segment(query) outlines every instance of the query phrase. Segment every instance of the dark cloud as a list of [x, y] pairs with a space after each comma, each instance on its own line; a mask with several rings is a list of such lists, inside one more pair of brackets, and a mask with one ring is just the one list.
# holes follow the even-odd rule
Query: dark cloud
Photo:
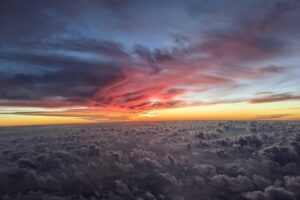
[[[123, 73], [118, 67], [113, 64], [100, 62], [94, 63], [61, 56], [54, 56], [19, 53], [4, 53], [2, 52], [0, 56], [3, 59], [12, 59], [20, 64], [45, 65], [45, 71], [41, 74], [25, 74], [21, 73], [11, 74], [0, 74], [0, 80], [1, 84], [0, 88], [1, 98], [4, 100], [12, 100], [20, 103], [25, 100], [28, 101], [32, 101], [32, 107], [44, 101], [46, 108], [48, 102], [51, 106], [51, 101], [61, 101], [62, 105], [66, 102], [82, 103], [86, 100], [94, 95], [104, 87], [117, 81], [123, 79]], [[52, 70], [47, 70], [48, 67]]]
[[[45, 126], [8, 128], [0, 129], [1, 138], [0, 143], [0, 197], [5, 200], [58, 199], [120, 199], [175, 199], [179, 197], [183, 199], [194, 199], [200, 196], [206, 199], [245, 199], [254, 200], [261, 199], [266, 200], [289, 199], [296, 200], [299, 196], [299, 161], [300, 155], [297, 132], [300, 124], [296, 122], [218, 122], [188, 121], [185, 122], [112, 123], [104, 124]], [[221, 139], [229, 141], [231, 145], [223, 145], [215, 141]], [[256, 126], [257, 132], [251, 134], [249, 130], [251, 126]], [[236, 152], [236, 145], [242, 146], [242, 150]], [[216, 155], [223, 150], [226, 157]], [[224, 127], [222, 134], [216, 130]], [[200, 146], [200, 140], [207, 144]]]
[[20, 47], [25, 48], [34, 48], [41, 51], [46, 50], [52, 50], [56, 51], [60, 50], [71, 51], [75, 51], [87, 53], [92, 53], [96, 55], [102, 55], [110, 57], [117, 59], [125, 59], [129, 57], [129, 56], [125, 51], [122, 45], [122, 44], [113, 41], [99, 40], [86, 38], [82, 37], [77, 37], [79, 38], [65, 39], [50, 41], [45, 40], [35, 41], [37, 40], [32, 41], [28, 41], [20, 44]]
[[264, 192], [258, 191], [251, 192], [244, 194], [244, 197], [249, 200], [278, 200], [280, 199], [293, 200], [295, 199], [295, 195], [292, 193], [288, 191], [283, 188], [279, 187], [269, 186], [271, 187], [266, 188]]
[[277, 73], [282, 73], [286, 71], [287, 69], [286, 67], [274, 66], [266, 66], [268, 67], [263, 67], [258, 70], [262, 73], [270, 74]]
[[259, 120], [260, 119], [264, 120], [265, 118], [265, 120], [272, 119], [281, 119], [285, 117], [295, 115], [293, 114], [274, 114], [270, 115], [259, 115], [254, 118]]
[[16, 44], [23, 41], [43, 38], [57, 32], [57, 30], [64, 30], [65, 23], [63, 19], [59, 21], [56, 20], [53, 15], [55, 14], [57, 8], [61, 8], [61, 4], [56, 5], [55, 1], [47, 2], [49, 1], [33, 1], [21, 2], [6, 0], [0, 1], [0, 25], [1, 29], [0, 38], [0, 46], [6, 46], [6, 44]]
[[[292, 9], [290, 5], [291, 2], [283, 3], [278, 3], [274, 2], [259, 16], [261, 17], [255, 18], [240, 16], [242, 19], [237, 21], [234, 28], [228, 31], [212, 31], [208, 33], [204, 42], [192, 46], [190, 51], [198, 51], [209, 54], [214, 59], [222, 59], [224, 65], [233, 65], [238, 63], [259, 60], [264, 60], [274, 56], [276, 56], [284, 50], [286, 43], [279, 37], [274, 36], [269, 32], [274, 30], [274, 26], [281, 24], [280, 19], [283, 19], [286, 12], [292, 12]], [[205, 8], [208, 4], [213, 5], [213, 3], [204, 3], [202, 2], [198, 4]], [[231, 9], [237, 9], [230, 5]], [[244, 15], [244, 12], [239, 14]], [[254, 3], [251, 7], [255, 5]]]
[[[262, 79], [273, 80], [275, 76], [286, 76], [291, 67], [278, 65], [273, 60], [283, 58], [293, 50], [294, 45], [291, 41], [298, 37], [299, 2], [295, 1], [238, 2], [232, 1], [225, 3], [221, 1], [177, 1], [155, 2], [125, 0], [77, 1], [73, 3], [56, 1], [31, 1], [22, 2], [3, 0], [0, 4], [0, 106], [61, 107], [75, 106], [99, 107], [99, 110], [106, 109], [133, 112], [142, 112], [155, 109], [227, 103], [246, 102], [243, 98], [232, 99], [200, 100], [200, 94], [220, 89], [227, 95], [231, 94], [230, 88], [241, 85], [246, 81], [253, 82], [245, 87], [250, 87]], [[263, 95], [248, 101], [252, 103], [259, 103], [292, 100], [299, 100], [299, 95], [292, 93]], [[184, 95], [199, 96], [199, 98], [188, 98]]]
[[300, 191], [299, 193], [300, 185], [300, 176], [286, 176], [285, 179], [285, 185], [287, 189], [297, 195], [297, 197], [300, 197]]
[[297, 163], [299, 162], [297, 152], [294, 152], [292, 148], [288, 146], [274, 144], [274, 145], [266, 147], [267, 148], [262, 149], [262, 154], [266, 156], [273, 161], [278, 163], [282, 166], [283, 166], [291, 162], [295, 162]]
[[252, 103], [262, 103], [275, 102], [284, 101], [295, 100], [299, 100], [300, 98], [300, 96], [299, 95], [295, 95], [292, 93], [269, 93], [271, 94], [262, 95], [256, 98], [251, 99], [249, 102]]

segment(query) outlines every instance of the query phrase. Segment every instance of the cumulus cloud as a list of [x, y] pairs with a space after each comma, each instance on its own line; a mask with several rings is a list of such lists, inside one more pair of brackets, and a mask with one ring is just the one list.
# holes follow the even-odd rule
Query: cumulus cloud
[[271, 187], [266, 188], [264, 192], [258, 191], [256, 191], [244, 194], [244, 197], [246, 197], [246, 199], [253, 200], [278, 200], [280, 199], [293, 200], [295, 199], [295, 195], [292, 193], [283, 188], [279, 187], [269, 186]]
[[262, 154], [269, 158], [270, 159], [278, 163], [283, 166], [289, 163], [294, 162], [299, 162], [297, 157], [297, 153], [295, 153], [291, 147], [282, 145], [275, 144], [271, 146], [267, 146], [266, 148], [262, 149]]
[[[265, 200], [284, 199], [299, 199], [299, 149], [298, 136], [299, 124], [295, 122], [284, 123], [280, 122], [203, 122], [191, 121], [189, 122], [154, 122], [129, 124], [74, 125], [39, 127], [22, 127], [15, 129], [3, 128], [0, 132], [14, 132], [14, 136], [3, 135], [0, 144], [1, 160], [0, 171], [0, 194], [2, 199], [61, 199], [104, 199], [194, 199], [199, 196], [208, 199], [261, 199]], [[214, 131], [221, 127], [227, 127], [223, 133]], [[251, 132], [249, 127], [256, 127], [256, 132]]]

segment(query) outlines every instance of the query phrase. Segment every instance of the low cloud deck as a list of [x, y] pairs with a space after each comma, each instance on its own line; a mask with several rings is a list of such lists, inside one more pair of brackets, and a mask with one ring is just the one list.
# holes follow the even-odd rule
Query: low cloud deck
[[109, 124], [45, 126], [0, 128], [0, 198], [7, 200], [25, 200], [40, 199], [63, 200], [79, 199], [83, 200], [108, 199], [166, 200], [171, 199], [181, 200], [206, 199], [244, 199], [248, 200], [261, 199], [271, 200], [278, 199], [300, 199], [300, 169], [299, 165], [300, 153], [300, 122], [217, 122], [188, 121], [182, 122], [113, 123]]

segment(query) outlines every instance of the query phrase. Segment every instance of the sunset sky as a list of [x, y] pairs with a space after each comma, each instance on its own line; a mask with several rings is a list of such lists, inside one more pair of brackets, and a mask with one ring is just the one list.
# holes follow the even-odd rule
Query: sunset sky
[[29, 0], [25, 1], [9, 0], [0, 0], [0, 126], [44, 124], [85, 123], [121, 121], [166, 120], [300, 120], [300, 0], [253, 0], [249, 1], [227, 0], [163, 0], [113, 0], [87, 1]]

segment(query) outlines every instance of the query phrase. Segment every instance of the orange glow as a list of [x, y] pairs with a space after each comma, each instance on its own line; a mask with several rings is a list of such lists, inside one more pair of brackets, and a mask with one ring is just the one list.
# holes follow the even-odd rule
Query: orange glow
[[201, 106], [187, 107], [151, 110], [143, 112], [136, 112], [132, 113], [123, 111], [124, 112], [108, 111], [99, 111], [91, 109], [87, 110], [76, 109], [71, 111], [53, 112], [44, 112], [16, 114], [0, 115], [0, 126], [32, 125], [51, 124], [87, 123], [120, 121], [150, 121], [173, 120], [300, 120], [299, 103], [297, 102], [290, 102], [287, 104], [278, 103], [260, 104], [240, 103], [224, 104]]

